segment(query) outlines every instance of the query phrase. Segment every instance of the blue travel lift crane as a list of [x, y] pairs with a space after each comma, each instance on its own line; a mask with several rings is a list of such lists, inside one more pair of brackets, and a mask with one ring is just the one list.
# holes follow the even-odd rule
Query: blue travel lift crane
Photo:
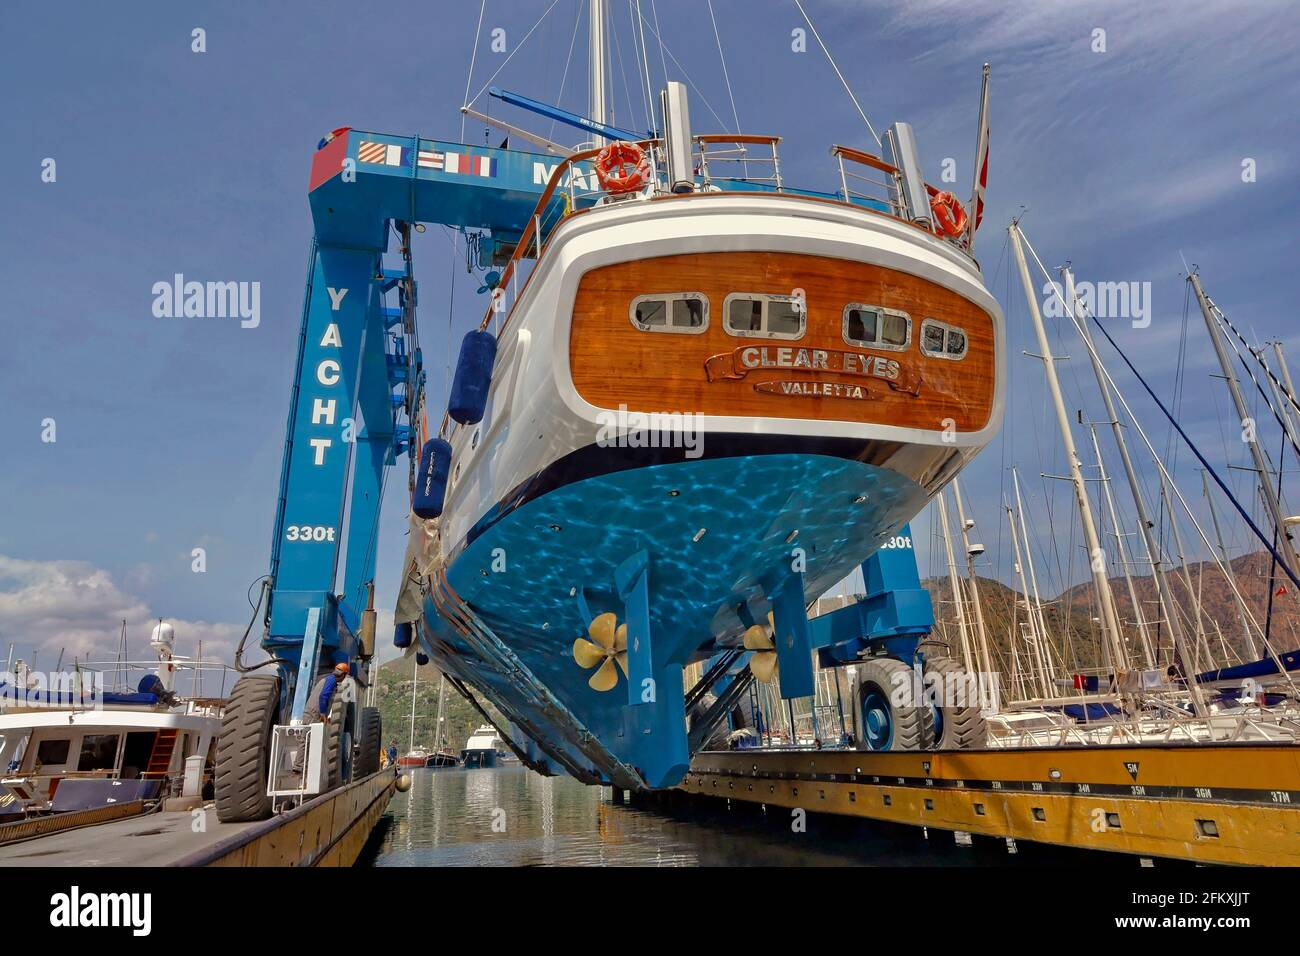
[[[314, 226], [288, 417], [269, 573], [264, 583], [263, 646], [272, 660], [244, 670], [227, 705], [216, 763], [216, 801], [221, 821], [263, 819], [281, 804], [302, 799], [376, 770], [382, 734], [377, 710], [336, 696], [329, 725], [302, 726], [309, 693], [319, 676], [344, 662], [362, 690], [373, 680], [375, 610], [373, 589], [378, 521], [386, 470], [407, 455], [412, 478], [419, 458], [417, 438], [425, 376], [416, 330], [417, 287], [411, 261], [411, 232], [430, 222], [480, 232], [498, 260], [511, 254], [559, 160], [552, 155], [361, 131], [343, 127], [320, 140], [311, 165], [308, 198]], [[912, 660], [916, 641], [932, 624], [928, 595], [918, 587], [911, 549], [883, 550], [866, 563], [867, 580], [880, 586], [862, 603], [809, 622], [795, 578], [780, 591], [778, 617], [795, 621], [797, 634], [780, 646], [783, 692], [790, 697], [812, 694], [811, 650], [821, 647], [823, 664], [843, 664], [882, 647]], [[502, 90], [497, 97], [599, 135], [641, 138]], [[747, 683], [738, 679], [694, 725], [700, 733], [721, 719]], [[289, 749], [308, 751], [303, 773], [286, 775]], [[712, 684], [703, 684], [691, 698], [696, 705]], [[589, 167], [580, 166], [571, 175], [594, 178]]]
[[[218, 747], [215, 788], [219, 818], [226, 822], [265, 818], [279, 802], [305, 798], [377, 769], [382, 730], [377, 710], [336, 698], [328, 730], [302, 726], [309, 693], [319, 676], [345, 662], [360, 689], [370, 686], [374, 648], [374, 580], [378, 522], [386, 469], [408, 455], [412, 474], [420, 450], [414, 446], [425, 376], [416, 331], [417, 286], [411, 264], [411, 232], [433, 222], [484, 232], [506, 255], [521, 234], [558, 161], [553, 156], [340, 128], [320, 141], [309, 176], [309, 200], [314, 226], [289, 409], [269, 573], [266, 579], [263, 646], [272, 660], [244, 672], [231, 694]], [[287, 774], [289, 749], [308, 749], [301, 774]]]

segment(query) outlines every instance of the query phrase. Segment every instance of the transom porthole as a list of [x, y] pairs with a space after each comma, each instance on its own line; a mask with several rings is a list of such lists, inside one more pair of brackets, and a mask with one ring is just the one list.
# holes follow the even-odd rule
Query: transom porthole
[[968, 339], [964, 330], [949, 324], [930, 318], [922, 320], [920, 345], [922, 353], [930, 357], [957, 360], [964, 358], [968, 349]]
[[633, 325], [643, 331], [694, 334], [702, 333], [709, 325], [709, 305], [707, 297], [703, 293], [693, 292], [676, 292], [640, 295], [632, 301], [629, 316]]
[[785, 339], [799, 339], [804, 335], [807, 319], [807, 309], [803, 299], [794, 296], [759, 293], [731, 293], [724, 301], [724, 330], [732, 336]]
[[907, 349], [911, 342], [911, 318], [907, 313], [897, 310], [859, 303], [850, 303], [843, 311], [842, 332], [844, 341], [848, 344], [869, 348], [901, 351]]

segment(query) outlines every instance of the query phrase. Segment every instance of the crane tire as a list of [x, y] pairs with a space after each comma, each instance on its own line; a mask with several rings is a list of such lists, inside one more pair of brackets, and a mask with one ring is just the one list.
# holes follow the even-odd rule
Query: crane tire
[[880, 657], [870, 659], [858, 666], [858, 679], [855, 702], [859, 716], [858, 723], [861, 749], [881, 751], [916, 751], [928, 749], [931, 744], [933, 723], [927, 704], [922, 700], [899, 705], [896, 701], [896, 691], [902, 685], [913, 681], [912, 668], [900, 660]]
[[218, 737], [214, 787], [217, 814], [219, 822], [250, 822], [268, 818], [271, 813], [271, 800], [267, 793], [271, 746], [271, 729], [277, 717], [280, 701], [280, 679], [272, 675], [245, 675], [238, 680], [224, 709], [221, 731]]
[[[962, 750], [983, 748], [987, 746], [988, 731], [986, 718], [980, 706], [980, 700], [967, 700], [967, 693], [964, 688], [959, 695], [960, 701], [950, 705], [945, 703], [937, 708], [931, 708], [933, 747], [938, 750]], [[948, 678], [966, 674], [965, 668], [956, 660], [950, 657], [925, 661], [925, 673], [935, 673], [944, 677], [944, 685], [951, 690], [953, 682]]]
[[382, 746], [382, 722], [379, 708], [365, 707], [360, 710], [359, 729], [359, 747], [354, 764], [354, 779], [366, 776], [376, 772], [380, 769], [380, 753]]

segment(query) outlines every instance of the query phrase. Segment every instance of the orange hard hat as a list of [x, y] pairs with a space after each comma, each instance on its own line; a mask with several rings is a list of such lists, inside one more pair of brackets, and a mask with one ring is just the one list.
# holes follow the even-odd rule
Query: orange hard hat
[[349, 667], [347, 663], [340, 663], [335, 666], [334, 670], [337, 672], [341, 672], [346, 675], [349, 671]]

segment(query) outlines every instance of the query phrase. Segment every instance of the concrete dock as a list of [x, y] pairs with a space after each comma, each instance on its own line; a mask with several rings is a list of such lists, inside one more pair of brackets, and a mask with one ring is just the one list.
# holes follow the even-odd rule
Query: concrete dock
[[251, 823], [219, 823], [212, 803], [193, 810], [154, 811], [116, 820], [67, 829], [0, 847], [0, 866], [92, 867], [231, 866], [345, 866], [353, 864], [393, 795], [396, 777], [391, 771], [381, 771], [269, 819]]

